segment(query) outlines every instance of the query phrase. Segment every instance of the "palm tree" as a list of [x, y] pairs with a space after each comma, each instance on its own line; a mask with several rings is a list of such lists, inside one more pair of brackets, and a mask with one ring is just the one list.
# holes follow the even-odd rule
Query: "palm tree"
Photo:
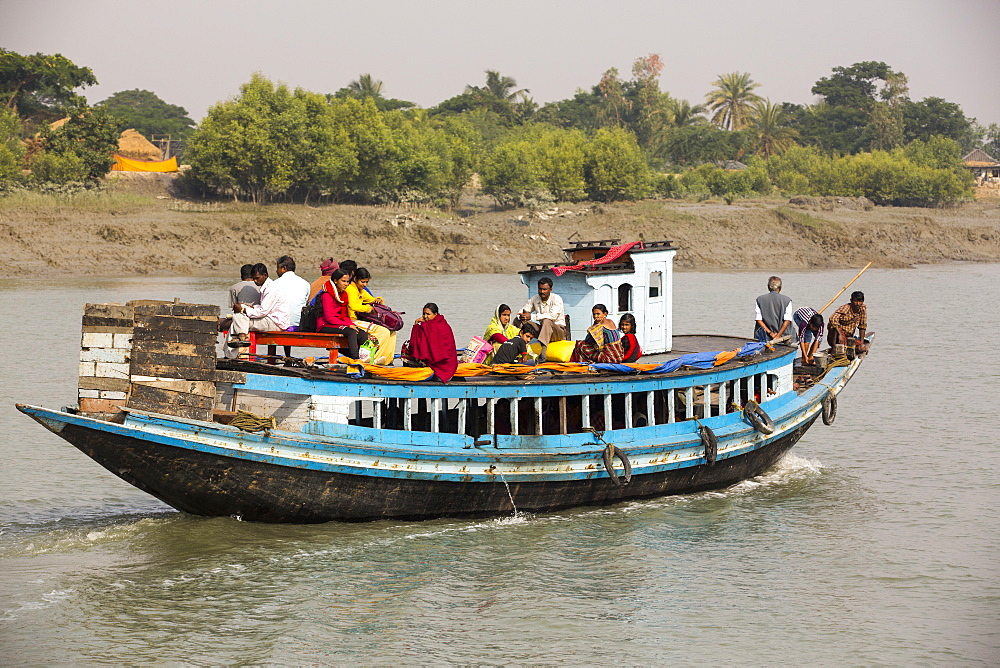
[[774, 105], [768, 100], [754, 104], [752, 117], [754, 130], [756, 134], [757, 154], [767, 158], [783, 153], [793, 144], [797, 133], [794, 129], [787, 126], [787, 117], [781, 105]]
[[369, 97], [378, 98], [382, 97], [383, 83], [382, 81], [374, 79], [371, 74], [367, 73], [359, 76], [358, 80], [353, 80], [348, 84], [347, 89], [355, 96], [361, 98], [365, 98]]
[[485, 96], [504, 101], [513, 102], [517, 97], [526, 98], [526, 94], [531, 92], [527, 89], [511, 90], [516, 88], [517, 84], [516, 80], [511, 77], [501, 75], [499, 71], [493, 70], [486, 70], [486, 83], [485, 87], [480, 87], [467, 85], [465, 91], [468, 93], [479, 93]]
[[710, 110], [714, 113], [712, 121], [724, 129], [739, 130], [747, 127], [753, 104], [763, 99], [751, 91], [761, 85], [752, 80], [749, 73], [734, 72], [722, 75], [712, 85], [718, 87], [706, 95], [706, 101]]
[[707, 110], [706, 105], [691, 105], [687, 100], [671, 99], [669, 103], [669, 110], [672, 117], [672, 121], [671, 125], [674, 127], [684, 127], [706, 123], [707, 119], [703, 115]]

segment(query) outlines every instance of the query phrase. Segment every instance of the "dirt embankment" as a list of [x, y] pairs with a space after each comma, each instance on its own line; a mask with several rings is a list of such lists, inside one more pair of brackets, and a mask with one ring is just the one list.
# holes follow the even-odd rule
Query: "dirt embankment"
[[242, 263], [263, 261], [270, 265], [281, 253], [294, 256], [308, 277], [323, 257], [353, 258], [378, 273], [466, 272], [504, 273], [521, 269], [528, 262], [559, 261], [569, 240], [604, 239], [673, 240], [679, 248], [676, 267], [689, 270], [783, 270], [856, 267], [871, 259], [875, 266], [892, 267], [959, 261], [992, 262], [1000, 260], [1000, 200], [987, 200], [948, 209], [873, 208], [853, 200], [739, 201], [735, 203], [654, 201], [632, 203], [563, 205], [533, 214], [525, 210], [494, 211], [485, 199], [469, 197], [453, 212], [339, 205], [321, 206], [288, 205], [256, 206], [229, 202], [199, 203], [171, 198], [158, 182], [130, 183], [104, 198], [84, 198], [71, 205], [44, 198], [0, 199], [0, 258], [19, 275], [233, 275]]

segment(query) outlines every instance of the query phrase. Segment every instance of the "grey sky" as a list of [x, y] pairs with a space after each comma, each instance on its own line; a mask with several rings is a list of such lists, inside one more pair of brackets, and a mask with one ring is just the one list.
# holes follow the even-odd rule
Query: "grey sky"
[[59, 53], [93, 70], [101, 85], [82, 90], [92, 103], [125, 89], [148, 89], [200, 119], [212, 103], [234, 96], [255, 70], [274, 80], [318, 92], [333, 92], [366, 71], [385, 83], [385, 95], [429, 106], [462, 92], [466, 84], [482, 84], [486, 68], [514, 77], [539, 104], [571, 97], [577, 88], [593, 86], [607, 68], [616, 67], [628, 78], [635, 57], [658, 52], [665, 62], [660, 88], [682, 99], [700, 103], [718, 74], [745, 70], [762, 85], [757, 92], [775, 102], [811, 103], [810, 87], [834, 68], [866, 60], [883, 61], [908, 76], [912, 99], [936, 96], [961, 105], [965, 113], [984, 124], [1000, 121], [1000, 88], [996, 62], [1000, 32], [1000, 0], [825, 0], [715, 0], [711, 2], [477, 1], [370, 0], [366, 2], [177, 0], [167, 2], [98, 0], [0, 0], [0, 46], [22, 53]]

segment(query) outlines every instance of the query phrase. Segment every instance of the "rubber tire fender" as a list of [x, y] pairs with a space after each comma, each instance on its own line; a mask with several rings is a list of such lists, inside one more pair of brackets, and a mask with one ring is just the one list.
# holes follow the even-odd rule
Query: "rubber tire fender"
[[[630, 483], [632, 476], [632, 468], [631, 463], [626, 454], [611, 443], [604, 449], [603, 456], [603, 461], [605, 468], [616, 487], [622, 487]], [[620, 479], [615, 470], [613, 461], [616, 456], [621, 461], [624, 469], [624, 477]]]
[[822, 401], [822, 420], [824, 424], [828, 426], [833, 424], [837, 415], [837, 396], [828, 392], [824, 397]]
[[701, 425], [699, 429], [701, 440], [704, 450], [704, 454], [706, 461], [709, 466], [714, 465], [717, 457], [718, 443], [717, 438], [713, 430], [709, 426]]
[[745, 406], [743, 410], [743, 415], [757, 431], [765, 435], [769, 435], [775, 432], [774, 424], [772, 420], [756, 401], [750, 401]]

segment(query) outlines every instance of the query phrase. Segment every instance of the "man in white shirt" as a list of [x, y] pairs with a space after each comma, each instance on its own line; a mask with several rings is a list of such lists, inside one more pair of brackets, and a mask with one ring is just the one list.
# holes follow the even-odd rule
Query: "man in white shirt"
[[538, 280], [538, 293], [532, 296], [528, 302], [522, 309], [520, 316], [521, 323], [531, 321], [533, 312], [540, 330], [536, 337], [542, 346], [542, 352], [539, 359], [544, 361], [546, 347], [550, 342], [566, 340], [567, 336], [563, 299], [552, 291], [553, 284], [551, 279], [544, 277]]
[[238, 356], [238, 348], [250, 345], [248, 332], [283, 331], [289, 326], [289, 315], [288, 306], [283, 291], [275, 287], [276, 283], [269, 278], [267, 266], [259, 262], [253, 268], [253, 281], [259, 287], [261, 301], [259, 305], [250, 305], [239, 303], [233, 306], [234, 314], [225, 352], [227, 357], [234, 358]]
[[302, 308], [306, 305], [310, 292], [310, 283], [295, 273], [296, 263], [292, 257], [286, 255], [278, 258], [276, 262], [278, 278], [274, 280], [274, 285], [283, 292], [287, 304], [289, 325], [286, 329], [290, 331], [297, 331], [300, 321]]

